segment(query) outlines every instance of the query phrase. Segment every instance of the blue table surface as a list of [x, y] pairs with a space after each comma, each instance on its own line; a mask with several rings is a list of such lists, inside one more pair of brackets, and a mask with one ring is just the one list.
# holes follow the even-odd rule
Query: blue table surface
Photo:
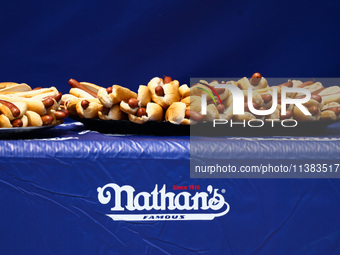
[[[257, 137], [200, 137], [178, 136], [154, 136], [132, 135], [103, 134], [93, 131], [87, 130], [85, 126], [81, 123], [68, 120], [66, 123], [34, 134], [28, 133], [19, 134], [19, 138], [16, 136], [2, 136], [0, 142], [1, 149], [0, 153], [0, 157], [16, 157], [20, 158], [31, 157], [37, 158], [49, 156], [50, 157], [79, 157], [84, 156], [91, 157], [91, 155], [95, 157], [99, 156], [120, 158], [175, 158], [190, 159], [190, 152], [198, 156], [207, 157], [205, 156], [214, 157], [216, 151], [223, 151], [225, 158], [264, 158], [281, 157], [283, 154], [285, 158], [324, 158], [339, 157], [340, 153], [340, 123], [336, 123], [327, 127], [327, 129], [319, 136], [293, 137], [281, 136], [269, 137], [271, 136]], [[195, 145], [190, 148], [190, 144]]]

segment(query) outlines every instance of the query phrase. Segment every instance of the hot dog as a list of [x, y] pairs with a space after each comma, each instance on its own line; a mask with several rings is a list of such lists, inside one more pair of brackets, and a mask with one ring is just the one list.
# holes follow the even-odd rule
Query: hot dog
[[121, 101], [120, 105], [120, 109], [124, 112], [128, 114], [135, 114], [137, 111], [139, 107], [141, 107], [145, 108], [147, 104], [151, 101], [151, 93], [148, 87], [143, 85], [140, 85], [138, 91], [138, 93], [137, 98], [130, 98], [127, 102], [125, 101]]
[[[9, 86], [7, 83], [1, 83], [0, 87], [7, 86], [5, 90], [0, 91], [0, 110], [3, 116], [1, 117], [4, 124], [2, 126], [10, 127], [10, 126], [19, 128], [19, 127], [48, 125], [63, 122], [66, 116], [65, 114], [58, 114], [58, 121], [52, 112], [59, 110], [60, 103], [62, 95], [55, 87], [45, 88], [37, 88], [33, 90], [26, 84], [16, 84], [14, 83]], [[48, 117], [42, 117], [44, 116], [50, 116]]]
[[83, 91], [84, 91], [92, 96], [92, 97], [97, 98], [97, 93], [94, 92], [86, 87], [82, 84], [80, 83], [76, 80], [71, 78], [68, 82], [68, 83], [72, 89], [73, 88], [79, 89]]
[[137, 98], [137, 94], [134, 92], [128, 89], [118, 85], [113, 85], [112, 87], [112, 91], [110, 90], [108, 91], [112, 93], [108, 93], [106, 89], [103, 88], [99, 89], [98, 94], [98, 98], [103, 105], [107, 108], [111, 108], [112, 106], [121, 102], [121, 101], [128, 102], [129, 99], [133, 98]]
[[164, 82], [164, 80], [158, 77], [154, 77], [156, 78], [151, 79], [147, 86], [150, 89], [152, 101], [153, 101], [158, 104], [165, 109], [167, 109], [173, 102], [177, 102], [179, 101], [181, 97], [179, 91], [179, 83], [177, 80], [173, 80], [169, 78]]
[[260, 74], [255, 72], [249, 80], [247, 77], [243, 77], [243, 78], [237, 81], [237, 85], [240, 89], [245, 90], [247, 90], [250, 86], [253, 90], [258, 89], [268, 88], [268, 83], [266, 79]]
[[6, 115], [9, 119], [14, 119], [18, 117], [22, 114], [18, 106], [15, 104], [11, 102], [4, 100], [0, 100], [0, 112], [1, 112]]
[[128, 116], [130, 121], [134, 122], [135, 123], [142, 124], [148, 121], [162, 121], [163, 119], [163, 109], [160, 105], [151, 102], [146, 105], [146, 109], [142, 107], [137, 110], [136, 115], [132, 114], [129, 114]]

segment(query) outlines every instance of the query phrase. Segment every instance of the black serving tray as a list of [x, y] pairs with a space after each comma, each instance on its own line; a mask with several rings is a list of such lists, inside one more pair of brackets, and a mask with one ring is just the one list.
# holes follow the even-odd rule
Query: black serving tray
[[47, 130], [59, 125], [50, 125], [48, 126], [41, 126], [35, 127], [37, 126], [31, 127], [20, 127], [4, 128], [0, 128], [0, 139], [21, 139], [29, 137], [42, 137], [46, 129]]
[[253, 127], [238, 125], [231, 127], [228, 125], [217, 125], [214, 128], [212, 122], [206, 122], [193, 125], [176, 125], [169, 122], [162, 122], [150, 121], [143, 124], [139, 124], [126, 120], [112, 120], [90, 119], [82, 118], [73, 116], [72, 119], [83, 123], [87, 129], [108, 134], [132, 134], [143, 135], [166, 136], [190, 136], [188, 135], [199, 136], [217, 137], [222, 136], [312, 136], [323, 135], [326, 128], [330, 125], [340, 121], [321, 121], [299, 122], [296, 127], [282, 127], [280, 123], [275, 123], [273, 128], [271, 122], [265, 122], [262, 127]]
[[110, 134], [134, 134], [143, 135], [166, 136], [190, 136], [190, 125], [176, 125], [169, 122], [165, 122], [149, 121], [143, 124], [139, 124], [126, 120], [111, 120], [91, 119], [76, 117], [71, 118], [82, 123], [83, 123], [85, 127], [91, 130], [96, 131], [103, 133]]

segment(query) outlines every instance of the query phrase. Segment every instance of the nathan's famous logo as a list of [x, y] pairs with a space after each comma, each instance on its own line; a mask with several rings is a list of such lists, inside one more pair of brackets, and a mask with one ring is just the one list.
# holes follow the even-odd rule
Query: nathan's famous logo
[[[219, 193], [219, 189], [214, 189], [210, 184], [205, 191], [195, 192], [194, 195], [186, 191], [175, 193], [166, 191], [165, 183], [159, 191], [157, 184], [151, 193], [145, 191], [137, 193], [133, 187], [129, 185], [120, 186], [114, 183], [109, 183], [102, 187], [98, 187], [98, 199], [101, 204], [112, 203], [111, 211], [116, 212], [113, 214], [105, 214], [116, 221], [148, 221], [171, 220], [212, 220], [216, 217], [222, 216], [228, 213], [230, 208], [229, 204], [225, 201], [224, 197]], [[122, 195], [127, 199], [124, 203], [122, 200]], [[150, 211], [156, 211], [156, 213], [150, 213]]]
[[[244, 94], [241, 89], [233, 85], [229, 84], [218, 83], [215, 87], [213, 87], [205, 83], [201, 82], [199, 83], [203, 85], [210, 89], [212, 93], [208, 90], [201, 87], [197, 87], [197, 88], [206, 92], [206, 94], [202, 94], [201, 107], [201, 114], [206, 116], [207, 112], [207, 94], [211, 97], [215, 105], [218, 106], [218, 105], [213, 94], [217, 97], [220, 105], [223, 105], [222, 101], [216, 89], [229, 89], [233, 97], [232, 106], [232, 113], [235, 115], [244, 115], [245, 111], [245, 101]], [[282, 86], [281, 91], [281, 115], [287, 115], [287, 106], [291, 105], [295, 105], [304, 115], [312, 115], [308, 110], [303, 104], [307, 102], [311, 99], [311, 93], [309, 90], [302, 88], [293, 88]], [[277, 109], [278, 103], [278, 98], [277, 87], [272, 87], [272, 104], [270, 109], [256, 109], [253, 104], [253, 91], [251, 87], [249, 87], [247, 93], [247, 106], [250, 112], [257, 116], [263, 116], [272, 114]], [[294, 127], [297, 125], [297, 121], [293, 119], [286, 119], [281, 121], [282, 127]], [[260, 119], [248, 120], [248, 125], [251, 127], [260, 127], [264, 125], [264, 122]], [[221, 119], [214, 119], [213, 124], [214, 128], [217, 124], [227, 124], [229, 120]], [[306, 96], [303, 97], [295, 98], [290, 98], [286, 95], [290, 93], [300, 93]], [[280, 119], [269, 119], [266, 121], [271, 121], [273, 126], [275, 121], [280, 121]], [[243, 123], [238, 122], [233, 124], [243, 124], [245, 127], [245, 119]], [[232, 120], [229, 121], [232, 127]], [[256, 121], [259, 124], [255, 124]]]

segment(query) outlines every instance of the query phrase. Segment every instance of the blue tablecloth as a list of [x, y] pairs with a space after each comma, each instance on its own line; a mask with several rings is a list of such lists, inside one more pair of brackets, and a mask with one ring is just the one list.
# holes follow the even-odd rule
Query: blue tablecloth
[[[0, 142], [0, 185], [1, 203], [0, 254], [340, 254], [340, 179], [231, 179], [227, 178], [209, 179], [190, 178], [190, 137], [168, 137], [107, 135], [89, 131], [79, 122], [71, 122], [20, 140], [3, 138]], [[340, 125], [334, 125], [321, 137], [292, 138], [282, 137], [252, 138], [239, 137], [215, 138], [199, 138], [200, 142], [210, 144], [213, 140], [215, 147], [203, 146], [200, 152], [201, 157], [211, 157], [213, 151], [224, 150], [226, 159], [250, 160], [255, 159], [304, 160], [331, 159], [340, 161]], [[112, 220], [116, 216], [140, 217], [144, 220]], [[218, 204], [222, 199], [224, 203], [216, 215], [213, 209], [214, 201]], [[197, 208], [191, 203], [195, 194], [201, 194]], [[165, 200], [165, 208], [161, 208], [161, 195], [168, 196]], [[197, 220], [190, 220], [191, 215], [199, 215]], [[207, 215], [215, 215], [212, 220]], [[145, 208], [138, 208], [138, 204]]]

